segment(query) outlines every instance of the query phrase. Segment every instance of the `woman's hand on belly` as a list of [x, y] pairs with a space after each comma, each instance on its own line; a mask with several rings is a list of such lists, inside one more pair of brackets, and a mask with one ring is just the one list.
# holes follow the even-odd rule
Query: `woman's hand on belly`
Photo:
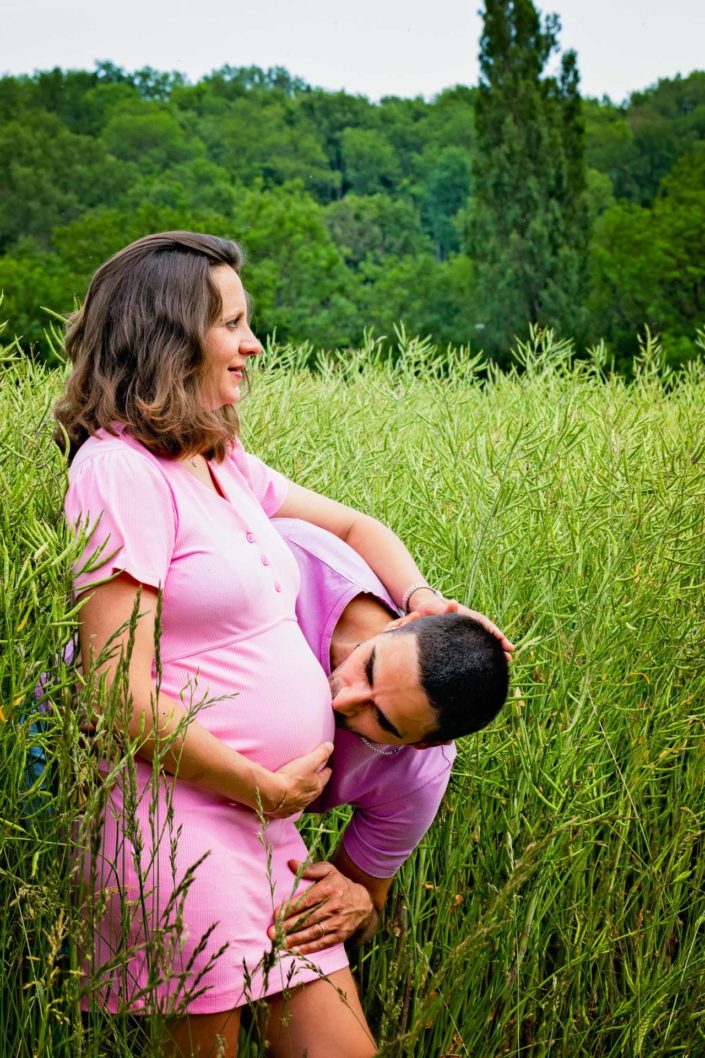
[[283, 819], [301, 811], [319, 795], [331, 776], [331, 770], [326, 764], [334, 748], [332, 742], [325, 742], [311, 752], [289, 762], [274, 772], [270, 772], [271, 780], [259, 784], [264, 814], [271, 818]]
[[[122, 724], [130, 738], [137, 741], [139, 755], [151, 761], [157, 754], [160, 766], [177, 777], [177, 781], [189, 783], [216, 796], [277, 818], [285, 818], [300, 811], [321, 792], [331, 773], [326, 765], [334, 744], [325, 741], [314, 750], [274, 771], [243, 754], [217, 736], [188, 710], [179, 694], [173, 698], [156, 691], [152, 677], [158, 592], [123, 574], [91, 591], [81, 610], [81, 655], [85, 665], [99, 665], [93, 671], [111, 686], [123, 658], [130, 657], [127, 684], [131, 711]], [[315, 710], [313, 728], [319, 732], [303, 744], [309, 745], [322, 736], [320, 718], [333, 724], [326, 678], [310, 652], [304, 656], [316, 672], [317, 685], [324, 690]], [[138, 613], [132, 643], [134, 615]], [[284, 753], [278, 753], [274, 760], [281, 760]]]

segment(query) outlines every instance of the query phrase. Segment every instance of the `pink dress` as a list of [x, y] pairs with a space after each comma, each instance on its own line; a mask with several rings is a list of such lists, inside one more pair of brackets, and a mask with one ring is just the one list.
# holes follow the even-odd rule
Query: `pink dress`
[[[287, 480], [236, 445], [224, 463], [211, 465], [223, 497], [201, 485], [180, 463], [155, 457], [123, 430], [116, 438], [102, 431], [84, 443], [73, 461], [65, 507], [68, 520], [100, 520], [83, 558], [106, 541], [99, 570], [75, 575], [77, 593], [116, 570], [124, 570], [141, 583], [163, 589], [161, 652], [161, 692], [187, 704], [209, 700], [196, 719], [227, 744], [272, 770], [334, 737], [334, 723], [327, 680], [303, 637], [294, 614], [299, 578], [297, 563], [269, 521], [286, 497]], [[95, 934], [93, 974], [102, 970], [101, 1004], [112, 1012], [123, 1008], [212, 1014], [332, 972], [348, 964], [340, 945], [315, 956], [315, 963], [276, 951], [266, 935], [274, 907], [292, 895], [294, 880], [287, 859], [305, 859], [306, 849], [292, 819], [268, 822], [265, 835], [254, 812], [169, 776], [160, 784], [157, 826], [165, 828], [169, 791], [175, 811], [170, 835], [167, 827], [156, 852], [150, 824], [150, 763], [137, 762], [140, 799], [135, 818], [142, 837], [140, 889], [133, 842], [126, 837], [121, 787], [115, 786], [105, 816], [98, 862], [98, 887], [107, 893], [107, 909]], [[171, 898], [189, 870], [199, 863], [179, 907]], [[131, 955], [109, 970], [117, 954], [130, 949]], [[168, 847], [179, 826], [181, 831], [173, 856]], [[125, 921], [120, 898], [132, 910]]]

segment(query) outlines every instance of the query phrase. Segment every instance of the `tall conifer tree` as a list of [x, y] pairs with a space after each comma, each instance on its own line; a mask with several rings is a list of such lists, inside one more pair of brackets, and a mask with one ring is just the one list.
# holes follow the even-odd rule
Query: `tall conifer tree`
[[476, 98], [477, 153], [474, 169], [470, 232], [471, 250], [477, 262], [478, 310], [483, 326], [483, 345], [498, 356], [507, 351], [515, 335], [524, 336], [531, 322], [555, 327], [565, 335], [581, 335], [588, 238], [588, 223], [585, 187], [584, 137], [576, 53], [564, 53], [558, 78], [542, 75], [547, 62], [558, 46], [559, 20], [554, 14], [542, 19], [531, 0], [485, 0], [480, 55], [481, 78]]

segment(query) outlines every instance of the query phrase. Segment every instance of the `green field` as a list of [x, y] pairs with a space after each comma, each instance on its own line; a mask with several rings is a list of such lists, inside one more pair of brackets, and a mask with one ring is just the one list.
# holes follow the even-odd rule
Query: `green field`
[[[705, 661], [705, 364], [696, 361], [680, 376], [666, 372], [655, 343], [643, 350], [633, 383], [605, 374], [598, 351], [590, 361], [572, 362], [565, 347], [539, 335], [508, 374], [488, 372], [468, 354], [438, 355], [420, 342], [405, 342], [394, 364], [371, 348], [310, 371], [296, 350], [271, 350], [258, 371], [243, 413], [245, 443], [295, 480], [382, 518], [406, 541], [431, 583], [495, 619], [518, 645], [508, 706], [489, 729], [464, 740], [446, 804], [423, 845], [400, 873], [381, 933], [360, 955], [357, 970], [368, 1016], [386, 1055], [426, 1058], [607, 1058], [705, 1055]], [[62, 380], [7, 348], [0, 380], [1, 659], [0, 917], [2, 1053], [18, 1058], [126, 1058], [143, 1046], [127, 1019], [81, 1021], [77, 1005], [77, 911], [70, 901], [68, 837], [79, 798], [95, 798], [93, 761], [82, 742], [71, 702], [73, 674], [53, 661], [76, 623], [68, 601], [71, 540], [59, 517], [65, 470], [51, 442], [51, 405]], [[31, 732], [26, 705], [39, 673], [51, 669], [56, 707], [42, 733]], [[28, 748], [43, 741], [52, 765], [53, 785], [28, 790], [24, 778]], [[240, 1049], [245, 1058], [261, 1053], [250, 1039]]]

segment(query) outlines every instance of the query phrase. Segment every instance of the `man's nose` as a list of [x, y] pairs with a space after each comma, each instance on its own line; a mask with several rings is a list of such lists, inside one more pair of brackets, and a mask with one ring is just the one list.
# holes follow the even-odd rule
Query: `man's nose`
[[341, 688], [332, 700], [332, 706], [335, 711], [348, 716], [354, 715], [363, 709], [366, 701], [366, 696], [360, 691], [353, 686], [349, 687]]

